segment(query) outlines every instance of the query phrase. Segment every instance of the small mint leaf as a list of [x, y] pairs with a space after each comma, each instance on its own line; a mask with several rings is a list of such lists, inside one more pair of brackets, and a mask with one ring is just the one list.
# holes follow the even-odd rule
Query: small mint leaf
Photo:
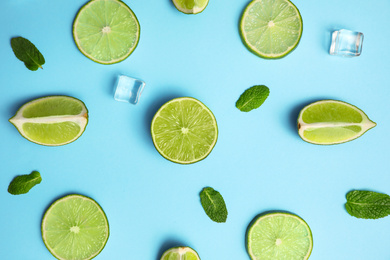
[[212, 220], [219, 223], [226, 222], [227, 217], [228, 213], [225, 202], [221, 194], [217, 191], [210, 187], [206, 187], [201, 191], [200, 196], [200, 198], [202, 206], [205, 212], [209, 217]]
[[241, 111], [244, 112], [248, 112], [261, 106], [265, 101], [269, 95], [270, 91], [269, 88], [264, 85], [256, 85], [244, 91], [244, 92], [239, 98], [236, 103], [236, 107]]
[[27, 193], [31, 188], [40, 183], [42, 179], [39, 172], [34, 170], [31, 174], [25, 175], [16, 176], [11, 182], [9, 185], [8, 190], [9, 193], [14, 195], [18, 195]]
[[11, 46], [15, 55], [19, 60], [23, 61], [26, 67], [30, 70], [35, 71], [39, 68], [42, 68], [42, 66], [45, 62], [45, 60], [43, 56], [35, 46], [34, 44], [33, 44], [28, 40], [22, 37], [16, 37], [11, 39]]
[[346, 196], [347, 202], [345, 205], [347, 212], [352, 216], [357, 218], [370, 219], [376, 219], [385, 217], [390, 215], [390, 196], [386, 194], [369, 191], [355, 190], [349, 192]]

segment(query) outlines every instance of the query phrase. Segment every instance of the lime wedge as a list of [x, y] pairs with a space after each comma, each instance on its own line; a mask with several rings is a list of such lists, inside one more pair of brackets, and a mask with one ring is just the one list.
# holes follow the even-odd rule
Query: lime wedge
[[139, 23], [135, 15], [129, 7], [124, 3], [118, 0], [93, 0], [84, 5], [77, 14], [73, 26], [73, 35], [76, 45], [82, 53], [93, 61], [103, 64], [111, 64], [119, 62], [127, 58], [135, 49], [139, 41], [140, 29]]
[[299, 11], [294, 4], [287, 0], [253, 0], [245, 9], [240, 22], [240, 31], [243, 42], [251, 52], [263, 58], [272, 59], [282, 58], [283, 57], [295, 49], [301, 38], [303, 27], [302, 19]]
[[196, 14], [201, 12], [205, 9], [208, 4], [209, 0], [171, 0], [173, 1], [173, 3], [178, 10], [186, 14]]
[[105, 214], [101, 207], [93, 199], [80, 195], [75, 194], [66, 196], [54, 202], [48, 209], [43, 217], [41, 230], [43, 241], [48, 249], [55, 258], [62, 260], [82, 260], [91, 259], [98, 255], [104, 247], [109, 237], [109, 225]]
[[364, 134], [368, 130], [376, 126], [376, 123], [370, 120], [364, 112], [358, 108], [345, 102], [333, 100], [321, 100], [313, 103], [303, 108], [300, 113], [298, 119], [298, 133], [303, 140], [314, 144], [320, 144], [324, 145], [337, 144], [347, 142], [357, 138]]
[[75, 98], [66, 96], [49, 96], [33, 100], [23, 105], [9, 121], [15, 126], [21, 135], [30, 141], [38, 144], [50, 146], [57, 146], [67, 144], [74, 141], [79, 138], [84, 131], [88, 121], [88, 112], [83, 102]]
[[200, 260], [200, 258], [197, 253], [196, 251], [189, 247], [176, 247], [169, 249], [163, 253], [163, 254], [160, 260]]
[[153, 119], [151, 125], [151, 133], [154, 145], [159, 153], [167, 159], [173, 162], [183, 164], [188, 164], [197, 162], [207, 157], [210, 153], [216, 143], [218, 135], [217, 122], [212, 112], [200, 101], [189, 97], [183, 97], [174, 99], [166, 103], [158, 110]]
[[270, 213], [258, 217], [250, 226], [247, 233], [247, 248], [251, 259], [256, 260], [264, 259], [267, 260], [301, 260], [308, 259], [311, 253], [313, 245], [312, 233], [309, 227], [305, 221], [296, 215], [285, 213]]

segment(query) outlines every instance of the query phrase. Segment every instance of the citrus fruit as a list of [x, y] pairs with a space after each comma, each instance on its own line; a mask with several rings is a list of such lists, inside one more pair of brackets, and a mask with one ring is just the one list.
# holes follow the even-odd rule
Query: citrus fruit
[[176, 247], [169, 249], [163, 253], [163, 254], [160, 260], [200, 260], [200, 258], [197, 253], [196, 251], [189, 247]]
[[152, 120], [151, 127], [151, 133], [154, 145], [159, 153], [167, 159], [173, 162], [183, 164], [188, 164], [197, 162], [207, 157], [210, 153], [216, 143], [218, 135], [217, 122], [212, 112], [200, 101], [190, 97], [183, 97], [171, 100], [164, 104], [157, 112]]
[[240, 24], [240, 31], [243, 42], [251, 52], [263, 58], [274, 59], [283, 57], [295, 49], [301, 38], [303, 27], [302, 19], [298, 9], [294, 4], [287, 0], [254, 0], [247, 6], [243, 13]]
[[347, 142], [357, 138], [364, 134], [368, 130], [376, 126], [376, 123], [370, 120], [364, 112], [355, 106], [352, 105], [345, 102], [333, 100], [322, 100], [313, 103], [303, 108], [300, 113], [298, 119], [298, 133], [303, 140], [314, 144], [321, 144], [325, 145], [336, 144]]
[[23, 105], [9, 121], [16, 127], [21, 135], [30, 141], [38, 144], [50, 146], [57, 146], [67, 144], [76, 140], [83, 133], [88, 122], [88, 111], [83, 102], [75, 98], [67, 96], [48, 96], [33, 100]]
[[205, 9], [208, 4], [209, 0], [172, 0], [176, 8], [180, 11], [186, 14], [196, 14], [201, 12]]
[[299, 217], [295, 215], [287, 213], [270, 213], [258, 217], [250, 226], [247, 233], [247, 250], [252, 260], [287, 260], [299, 260], [308, 259], [311, 253], [313, 245], [312, 233], [309, 227], [305, 221]]
[[43, 241], [50, 253], [58, 259], [65, 260], [82, 260], [91, 259], [98, 255], [104, 247], [109, 237], [109, 226], [106, 216], [104, 212], [97, 202], [90, 198], [81, 195], [74, 194], [58, 199], [49, 207], [44, 215], [41, 228]]
[[73, 35], [76, 45], [83, 54], [93, 61], [104, 64], [111, 64], [119, 62], [127, 58], [134, 50], [138, 44], [140, 32], [140, 25], [135, 15], [129, 7], [124, 3], [118, 0], [93, 0], [84, 5], [77, 14], [73, 26]]

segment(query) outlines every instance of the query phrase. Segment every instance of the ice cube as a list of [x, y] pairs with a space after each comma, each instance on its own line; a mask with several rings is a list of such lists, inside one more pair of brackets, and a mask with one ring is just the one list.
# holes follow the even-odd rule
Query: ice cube
[[136, 105], [138, 102], [142, 92], [145, 85], [145, 84], [146, 83], [141, 80], [130, 77], [123, 75], [119, 75], [116, 82], [116, 87], [114, 97], [115, 100], [123, 102], [127, 102]]
[[330, 48], [330, 54], [332, 55], [345, 56], [352, 57], [360, 55], [362, 50], [362, 45], [364, 36], [363, 33], [343, 29], [333, 32], [332, 36], [332, 40]]

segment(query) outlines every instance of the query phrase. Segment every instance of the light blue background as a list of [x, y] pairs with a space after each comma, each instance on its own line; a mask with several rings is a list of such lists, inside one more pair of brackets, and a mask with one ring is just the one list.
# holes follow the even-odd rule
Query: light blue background
[[[141, 34], [139, 45], [131, 56], [121, 63], [107, 66], [94, 63], [79, 52], [72, 39], [72, 24], [77, 11], [87, 1], [51, 0], [1, 0], [0, 5], [0, 48], [1, 52], [0, 77], [0, 192], [1, 212], [0, 259], [11, 260], [54, 259], [42, 242], [40, 230], [41, 219], [47, 207], [56, 199], [70, 193], [80, 193], [94, 198], [104, 209], [109, 219], [111, 233], [106, 247], [96, 259], [127, 259], [152, 260], [159, 259], [163, 251], [172, 246], [184, 245], [194, 247], [204, 260], [232, 260], [249, 259], [245, 247], [246, 226], [259, 214], [271, 210], [282, 210], [294, 213], [305, 219], [312, 229], [314, 240], [312, 260], [347, 259], [389, 259], [390, 217], [377, 220], [362, 220], [351, 217], [344, 209], [345, 194], [352, 189], [366, 189], [390, 194], [389, 134], [390, 130], [390, 61], [389, 42], [390, 4], [389, 0], [365, 1], [343, 0], [312, 1], [294, 0], [303, 17], [304, 29], [300, 44], [294, 52], [281, 60], [264, 60], [250, 53], [241, 42], [237, 27], [243, 10], [249, 1], [211, 0], [205, 11], [197, 15], [185, 15], [176, 10], [170, 0], [125, 0], [140, 20]], [[192, 96], [206, 104], [215, 114], [219, 128], [219, 140], [207, 159], [196, 164], [184, 166], [168, 162], [154, 149], [150, 134], [150, 123], [153, 115], [164, 102], [178, 96]], [[57, 94], [74, 96], [84, 101], [89, 110], [89, 123], [84, 134], [76, 142], [60, 147], [39, 146], [24, 139], [8, 121], [22, 104], [37, 97]], [[317, 146], [301, 141], [296, 130], [296, 119], [302, 106], [320, 99], [339, 99], [358, 106], [378, 125], [358, 139], [345, 144], [330, 146]], [[340, 28], [362, 31], [365, 35], [361, 57], [339, 58], [328, 54], [331, 32]], [[30, 72], [14, 55], [10, 46], [10, 38], [22, 36], [32, 41], [44, 55], [46, 62], [43, 70]], [[113, 86], [116, 75], [121, 73], [142, 79], [147, 83], [140, 101], [136, 106], [115, 101], [113, 97]], [[204, 186], [210, 186], [221, 192], [227, 204], [229, 214], [226, 224], [213, 223], [204, 213], [199, 200], [199, 193]], [[260, 108], [247, 114], [235, 109], [235, 101], [244, 90], [256, 84], [265, 84], [271, 89], [270, 96]], [[43, 181], [26, 195], [12, 196], [6, 190], [15, 175], [28, 174], [33, 170], [40, 170]]]

